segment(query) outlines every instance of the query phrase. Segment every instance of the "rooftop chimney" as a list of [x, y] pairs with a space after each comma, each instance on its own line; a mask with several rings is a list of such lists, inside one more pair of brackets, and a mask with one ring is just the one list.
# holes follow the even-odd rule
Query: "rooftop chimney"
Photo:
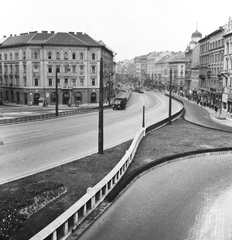
[[42, 31], [42, 33], [48, 33], [48, 31]]
[[56, 31], [51, 31], [52, 34], [56, 33], [54, 32]]

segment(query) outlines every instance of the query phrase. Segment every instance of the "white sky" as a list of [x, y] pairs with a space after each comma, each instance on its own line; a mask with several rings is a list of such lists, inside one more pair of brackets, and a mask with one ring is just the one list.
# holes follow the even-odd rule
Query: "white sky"
[[0, 27], [0, 39], [3, 35], [18, 34], [31, 31], [43, 31], [67, 32], [71, 31], [78, 32], [84, 32], [88, 34], [96, 40], [101, 40], [118, 54], [116, 56], [116, 61], [128, 59], [155, 51], [185, 51], [187, 45], [191, 40], [191, 35], [196, 29], [196, 23], [198, 23], [198, 30], [204, 36], [209, 34], [228, 22], [229, 15], [232, 17], [232, 0], [146, 0], [44, 0], [17, 0], [5, 1], [1, 0]]

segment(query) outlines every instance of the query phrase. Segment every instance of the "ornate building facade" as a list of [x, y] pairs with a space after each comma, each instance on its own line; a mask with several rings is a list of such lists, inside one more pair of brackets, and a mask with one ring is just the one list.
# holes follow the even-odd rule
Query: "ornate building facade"
[[232, 111], [232, 20], [230, 17], [229, 19], [225, 33], [223, 36], [224, 38], [224, 48], [223, 69], [221, 73], [223, 77], [223, 92], [222, 97], [223, 109], [231, 113]]
[[224, 31], [224, 27], [220, 27], [220, 28], [211, 33], [200, 40], [199, 39], [200, 49], [200, 56], [199, 79], [200, 77], [199, 87], [201, 91], [202, 99], [204, 101], [211, 105], [218, 105], [219, 108], [221, 108], [222, 102], [222, 91], [223, 87], [221, 71], [223, 70], [224, 45], [224, 37], [223, 39]]
[[79, 32], [59, 33], [42, 31], [42, 33], [34, 32], [25, 33], [18, 36], [11, 36], [3, 41], [0, 45], [0, 96], [3, 100], [20, 104], [39, 105], [39, 99], [43, 99], [49, 104], [55, 104], [56, 100], [55, 86], [57, 81], [58, 87], [58, 100], [59, 104], [67, 104], [69, 100], [73, 103], [78, 101], [85, 103], [97, 102], [99, 97], [100, 65], [100, 59], [103, 58], [104, 68], [104, 82], [105, 96], [107, 89], [108, 75], [113, 73], [114, 52], [107, 47], [103, 42], [98, 42], [87, 35]]

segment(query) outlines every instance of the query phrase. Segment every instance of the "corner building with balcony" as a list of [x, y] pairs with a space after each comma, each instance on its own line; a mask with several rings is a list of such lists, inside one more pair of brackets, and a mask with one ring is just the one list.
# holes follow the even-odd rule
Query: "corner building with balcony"
[[[91, 103], [98, 102], [99, 96], [100, 72], [100, 60], [102, 57], [104, 66], [103, 68], [105, 73], [113, 73], [113, 64], [114, 52], [107, 47], [101, 40], [99, 43], [86, 34], [70, 32], [68, 33], [43, 31], [40, 33], [36, 32], [32, 32], [11, 36], [3, 40], [0, 44], [0, 98], [5, 101], [20, 104], [39, 105], [39, 99], [43, 99], [49, 104], [56, 104], [56, 80], [58, 85], [58, 100], [59, 104], [67, 104], [70, 99], [72, 104], [77, 102], [82, 103]], [[104, 98], [107, 98], [107, 89], [108, 77], [104, 77], [103, 81], [104, 91]]]

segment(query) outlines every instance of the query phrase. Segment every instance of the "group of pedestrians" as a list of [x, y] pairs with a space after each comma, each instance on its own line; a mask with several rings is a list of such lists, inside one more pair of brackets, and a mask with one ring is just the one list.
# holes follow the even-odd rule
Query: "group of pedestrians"
[[[222, 109], [217, 106], [219, 105], [215, 104], [212, 104], [206, 101], [207, 100], [203, 100], [197, 95], [187, 95], [186, 98], [190, 101], [192, 101], [198, 105], [200, 105], [202, 107], [208, 107], [216, 112], [213, 114], [218, 117], [221, 115], [222, 111]], [[184, 97], [183, 94], [178, 94], [183, 97]]]

